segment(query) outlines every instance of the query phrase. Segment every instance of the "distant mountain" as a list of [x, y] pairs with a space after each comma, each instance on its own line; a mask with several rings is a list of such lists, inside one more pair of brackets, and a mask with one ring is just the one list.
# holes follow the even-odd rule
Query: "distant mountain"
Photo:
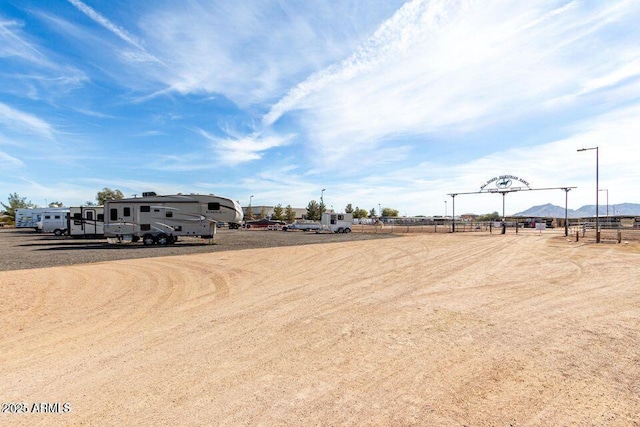
[[[552, 204], [547, 204], [532, 207], [522, 212], [514, 214], [514, 216], [521, 217], [564, 217], [565, 213], [564, 207], [557, 206]], [[640, 204], [630, 203], [622, 203], [624, 204], [609, 205], [609, 215], [621, 215], [640, 216]], [[572, 209], [567, 209], [567, 216], [570, 218], [590, 217], [595, 216], [595, 205], [586, 205], [576, 210]], [[606, 205], [599, 205], [599, 215], [603, 216], [607, 215], [607, 206]]]

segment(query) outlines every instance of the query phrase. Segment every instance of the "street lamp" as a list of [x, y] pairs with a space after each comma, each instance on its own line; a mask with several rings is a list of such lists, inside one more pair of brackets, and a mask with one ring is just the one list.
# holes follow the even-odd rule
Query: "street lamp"
[[379, 213], [378, 211], [379, 217], [383, 217], [382, 216], [381, 204], [379, 202], [378, 206], [379, 204]]
[[319, 209], [320, 214], [320, 218], [318, 219], [322, 220], [323, 209], [324, 205], [323, 198], [323, 194], [325, 190], [326, 189], [322, 189], [321, 192], [321, 197], [320, 199], [321, 201]]
[[599, 158], [599, 147], [597, 146], [595, 147], [578, 149], [577, 151], [580, 152], [592, 150], [596, 150], [596, 243], [600, 243], [600, 238], [599, 215]]
[[252, 208], [252, 204], [251, 202], [254, 195], [251, 195], [250, 198], [248, 210], [248, 215], [249, 219], [252, 219], [253, 217]]
[[447, 202], [446, 200], [444, 201], [445, 207], [445, 220], [447, 216]]

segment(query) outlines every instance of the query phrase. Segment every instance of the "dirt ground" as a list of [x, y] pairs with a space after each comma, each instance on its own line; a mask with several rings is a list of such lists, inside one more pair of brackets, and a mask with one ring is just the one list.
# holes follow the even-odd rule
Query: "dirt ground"
[[103, 262], [70, 266], [0, 272], [0, 379], [1, 425], [420, 425], [457, 426], [640, 425], [640, 245], [577, 243], [555, 235], [482, 235], [470, 234], [409, 235], [392, 239], [332, 243]]

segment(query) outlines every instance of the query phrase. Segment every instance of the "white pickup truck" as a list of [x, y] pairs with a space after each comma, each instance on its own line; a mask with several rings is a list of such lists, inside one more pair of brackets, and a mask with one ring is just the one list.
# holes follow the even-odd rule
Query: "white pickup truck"
[[314, 230], [320, 230], [322, 227], [319, 222], [309, 221], [298, 221], [288, 224], [282, 227], [282, 231], [295, 230], [301, 230], [305, 231]]

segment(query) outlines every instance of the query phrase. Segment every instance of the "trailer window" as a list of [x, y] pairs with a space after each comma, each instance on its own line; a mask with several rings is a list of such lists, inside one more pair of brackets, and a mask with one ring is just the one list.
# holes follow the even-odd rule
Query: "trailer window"
[[140, 206], [140, 212], [150, 212], [150, 206], [146, 205], [142, 206]]
[[111, 208], [110, 211], [110, 220], [112, 221], [116, 221], [118, 219], [117, 212], [117, 208]]
[[173, 217], [173, 212], [169, 210], [167, 210], [165, 214], [166, 218], [167, 216], [168, 218]]
[[50, 219], [50, 216], [49, 215], [45, 215], [44, 218], [45, 219]]
[[87, 211], [86, 214], [86, 219], [91, 220], [93, 220], [93, 211]]
[[208, 203], [208, 210], [220, 210], [220, 203], [216, 202], [210, 202], [212, 203]]
[[81, 220], [81, 214], [79, 213], [74, 213], [73, 218], [79, 220]]
[[126, 217], [130, 217], [131, 215], [131, 208], [129, 207], [124, 207], [123, 210], [123, 216]]

